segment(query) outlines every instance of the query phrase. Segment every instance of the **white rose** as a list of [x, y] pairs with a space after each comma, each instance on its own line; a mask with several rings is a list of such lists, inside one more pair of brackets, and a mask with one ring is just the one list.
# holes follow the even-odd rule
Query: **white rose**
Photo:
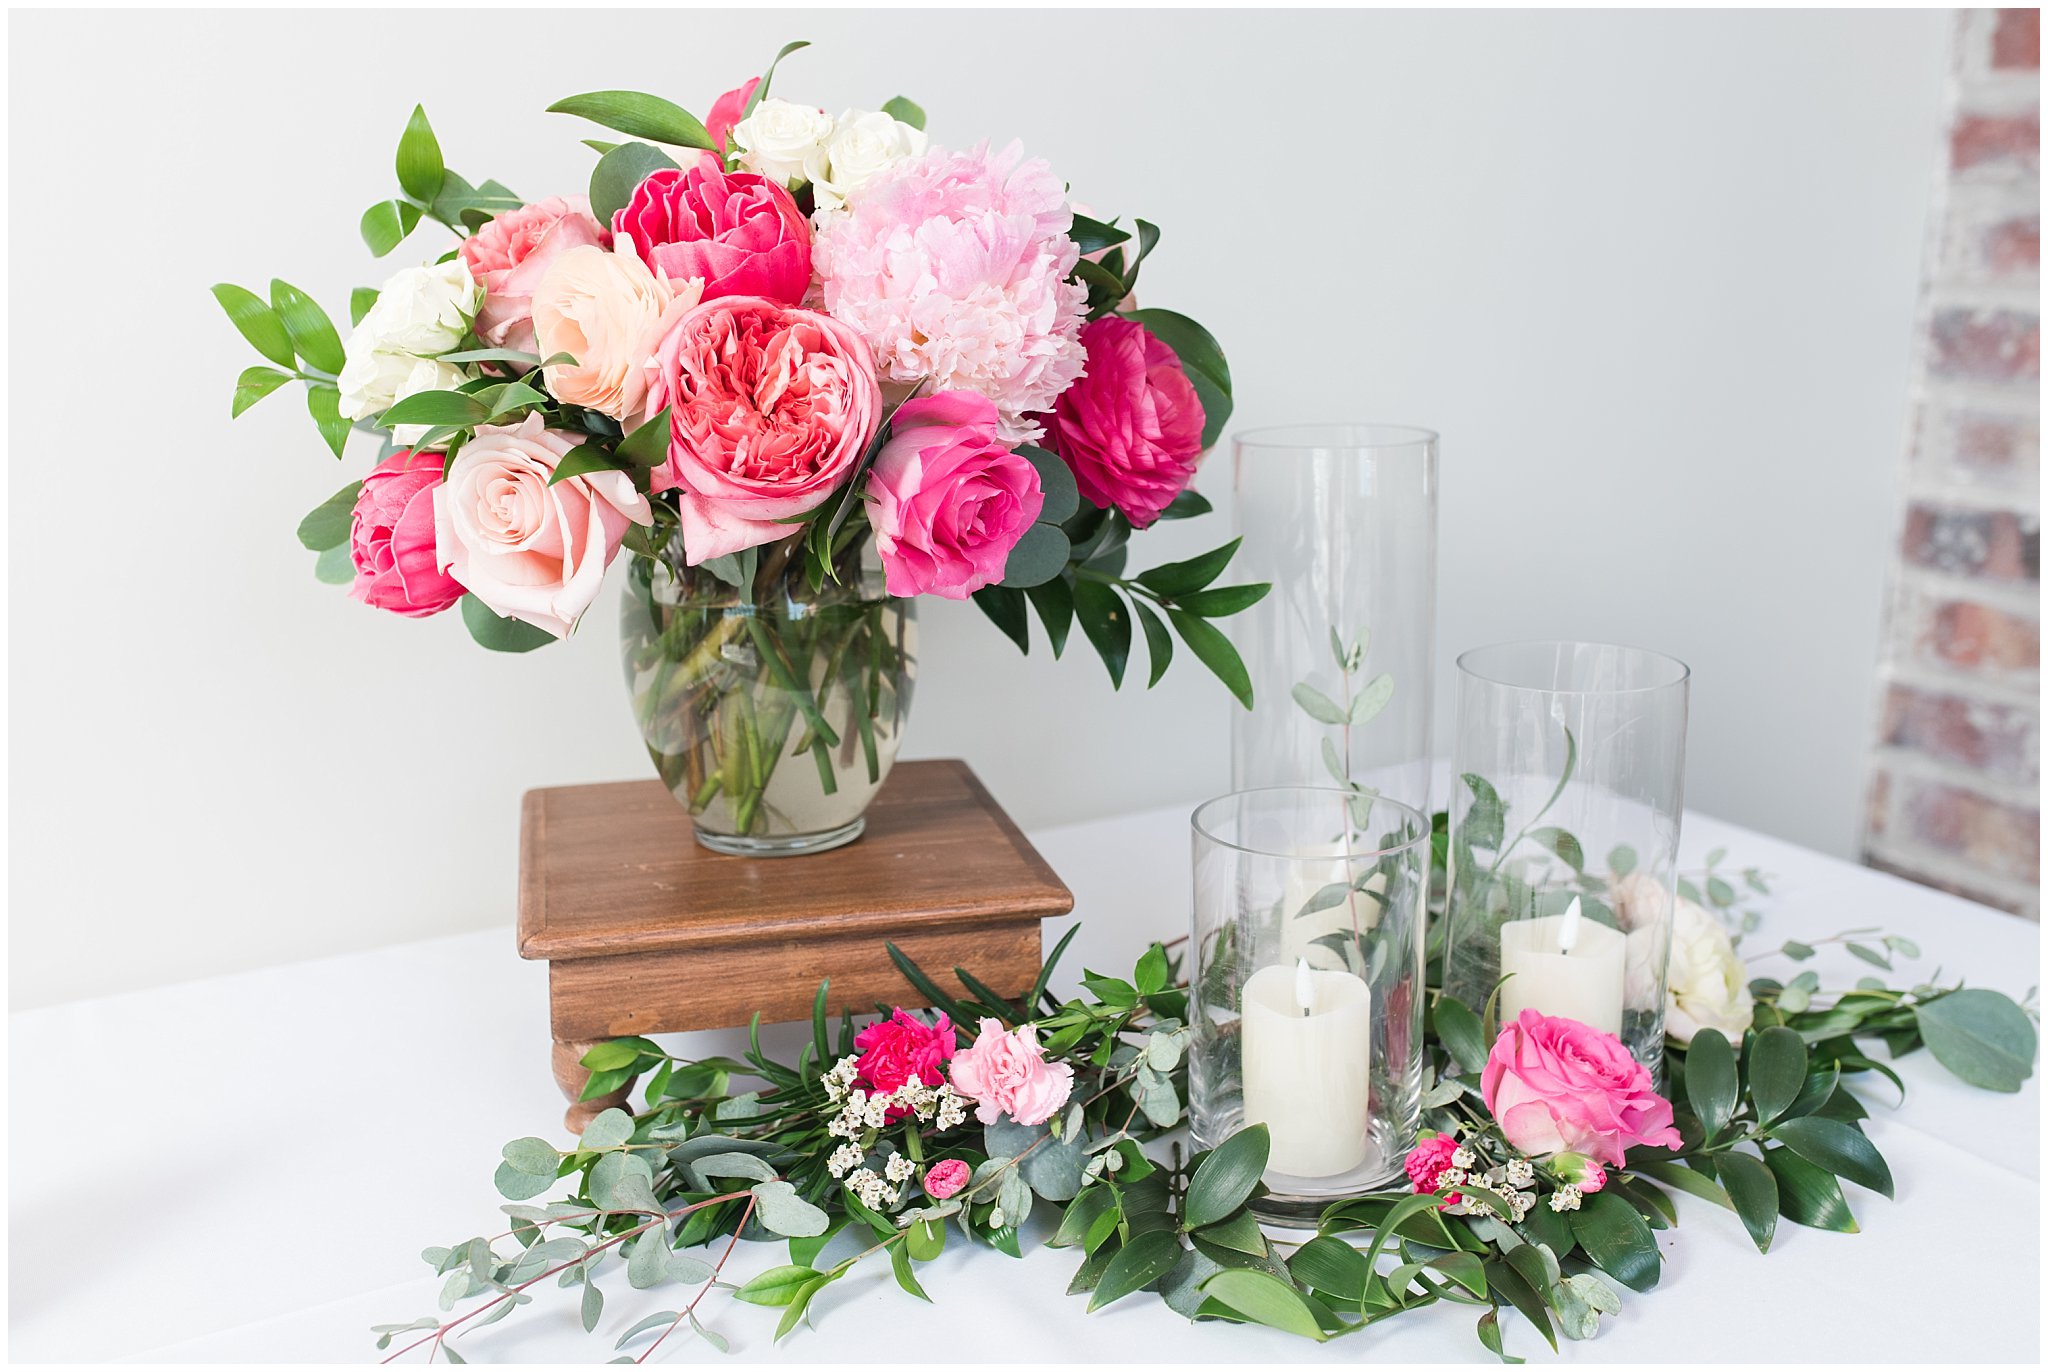
[[[425, 391], [456, 389], [471, 378], [458, 367], [435, 358], [424, 358], [404, 353], [380, 351], [349, 358], [337, 380], [342, 392], [339, 410], [345, 418], [362, 419], [373, 417], [404, 398]], [[402, 446], [417, 442], [432, 426], [400, 424], [391, 428], [395, 439]]]
[[1681, 898], [1675, 901], [1667, 978], [1666, 1033], [1672, 1041], [1686, 1046], [1700, 1028], [1716, 1028], [1738, 1047], [1753, 1018], [1753, 998], [1748, 988], [1746, 971], [1723, 924], [1698, 904]]
[[452, 350], [469, 329], [483, 298], [483, 290], [459, 258], [448, 262], [404, 269], [392, 276], [381, 288], [377, 299], [349, 339], [348, 352], [376, 350], [431, 356]]
[[924, 132], [883, 112], [848, 111], [842, 114], [825, 145], [825, 174], [811, 176], [816, 201], [815, 212], [822, 217], [839, 209], [851, 195], [897, 163], [925, 153], [929, 142]]
[[820, 110], [773, 98], [760, 101], [749, 116], [735, 124], [728, 135], [731, 145], [739, 149], [739, 162], [747, 169], [787, 187], [804, 180], [814, 180], [824, 171], [825, 147], [835, 131], [832, 119]]

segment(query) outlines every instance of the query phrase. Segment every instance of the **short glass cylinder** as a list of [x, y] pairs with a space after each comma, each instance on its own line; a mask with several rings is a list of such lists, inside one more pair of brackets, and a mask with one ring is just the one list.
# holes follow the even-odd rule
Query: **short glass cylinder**
[[1278, 787], [1239, 792], [1208, 802], [1193, 814], [1193, 901], [1190, 969], [1192, 1036], [1189, 1064], [1190, 1126], [1197, 1148], [1211, 1148], [1245, 1126], [1264, 1123], [1272, 1139], [1260, 1216], [1282, 1223], [1312, 1222], [1331, 1202], [1370, 1191], [1399, 1176], [1418, 1127], [1422, 1064], [1423, 942], [1430, 833], [1427, 817], [1409, 807], [1331, 787]]
[[843, 578], [814, 588], [787, 544], [770, 545], [745, 562], [723, 561], [754, 571], [744, 588], [683, 561], [679, 539], [659, 557], [633, 557], [621, 610], [623, 667], [637, 722], [660, 777], [691, 816], [698, 842], [716, 851], [747, 856], [786, 856], [821, 851], [851, 842], [863, 832], [866, 811], [893, 766], [910, 701], [916, 657], [914, 601], [886, 596], [875, 571], [852, 562]]
[[1682, 807], [1689, 668], [1658, 652], [1612, 645], [1552, 640], [1495, 645], [1460, 657], [1445, 955], [1445, 993], [1481, 1012], [1499, 994], [1484, 1029], [1489, 1036], [1527, 1010], [1576, 1020], [1618, 1036], [1658, 1082], [1662, 1080], [1666, 976]]

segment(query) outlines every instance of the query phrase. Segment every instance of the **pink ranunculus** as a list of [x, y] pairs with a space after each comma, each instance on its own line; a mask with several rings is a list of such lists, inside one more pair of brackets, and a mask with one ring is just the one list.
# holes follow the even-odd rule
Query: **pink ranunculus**
[[975, 392], [949, 391], [908, 401], [894, 412], [891, 435], [871, 467], [867, 490], [877, 550], [891, 596], [930, 594], [959, 600], [1002, 578], [1008, 554], [1037, 519], [1044, 502], [1037, 469], [1000, 437], [998, 414], [992, 402]]
[[891, 1093], [912, 1077], [933, 1088], [945, 1081], [943, 1063], [955, 1054], [956, 1032], [947, 1015], [941, 1011], [931, 1026], [899, 1007], [888, 1018], [866, 1026], [855, 1036], [854, 1045], [860, 1052], [856, 1067], [859, 1078], [872, 1093]]
[[946, 1159], [935, 1163], [927, 1170], [923, 1183], [923, 1188], [928, 1196], [935, 1200], [944, 1200], [959, 1192], [967, 1183], [971, 1174], [966, 1162], [956, 1159]]
[[531, 301], [535, 288], [557, 255], [572, 247], [603, 244], [607, 237], [582, 196], [552, 197], [499, 214], [462, 242], [458, 253], [473, 278], [484, 286], [484, 299], [475, 320], [475, 332], [490, 346], [532, 351], [535, 345]]
[[433, 490], [441, 484], [444, 457], [442, 453], [402, 450], [385, 459], [364, 480], [353, 510], [350, 550], [356, 573], [349, 595], [365, 604], [410, 617], [425, 617], [449, 608], [462, 596], [464, 587], [446, 575], [437, 564]]
[[746, 104], [761, 81], [758, 76], [750, 78], [740, 86], [721, 95], [712, 105], [705, 120], [705, 127], [710, 137], [721, 151], [726, 150], [730, 128], [742, 118]]
[[680, 489], [680, 527], [689, 564], [784, 538], [792, 528], [778, 521], [812, 510], [842, 485], [877, 430], [882, 397], [868, 349], [856, 332], [831, 317], [752, 296], [707, 300], [678, 319], [656, 347], [647, 412], [671, 411], [670, 459], [656, 471], [652, 490]]
[[1086, 325], [1080, 336], [1087, 350], [1087, 372], [1061, 395], [1046, 422], [1047, 442], [1073, 469], [1081, 495], [1098, 506], [1119, 508], [1136, 528], [1148, 527], [1191, 480], [1201, 453], [1205, 414], [1197, 393], [1173, 351], [1136, 321], [1109, 316]]
[[1533, 1158], [1574, 1151], [1619, 1167], [1625, 1163], [1625, 1150], [1642, 1144], [1681, 1148], [1670, 1103], [1655, 1092], [1650, 1075], [1617, 1037], [1568, 1018], [1548, 1017], [1530, 1008], [1504, 1027], [1491, 1050], [1480, 1080], [1484, 1099], [1510, 1145]]
[[1073, 1088], [1073, 1068], [1066, 1063], [1047, 1061], [1031, 1024], [1006, 1033], [997, 1019], [982, 1018], [974, 1044], [956, 1054], [951, 1065], [952, 1084], [959, 1093], [977, 1101], [976, 1116], [986, 1126], [1005, 1113], [1018, 1124], [1035, 1125], [1045, 1122], [1065, 1104]]
[[760, 296], [792, 306], [801, 304], [811, 283], [811, 228], [787, 190], [753, 173], [725, 172], [717, 155], [705, 152], [688, 169], [659, 169], [645, 178], [613, 218], [613, 234], [625, 237], [650, 268], [674, 281], [702, 279], [704, 300], [735, 296]]

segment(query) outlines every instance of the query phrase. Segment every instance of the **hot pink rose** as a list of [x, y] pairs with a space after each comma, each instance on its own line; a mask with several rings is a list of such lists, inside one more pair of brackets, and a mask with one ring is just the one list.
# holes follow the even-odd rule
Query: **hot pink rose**
[[654, 490], [680, 489], [680, 527], [689, 564], [781, 539], [792, 531], [779, 520], [814, 509], [843, 483], [876, 431], [882, 399], [868, 348], [855, 332], [829, 316], [753, 296], [709, 300], [679, 318], [656, 348], [647, 411], [671, 410], [670, 458], [655, 474]]
[[589, 210], [585, 197], [551, 197], [496, 216], [460, 244], [459, 254], [473, 278], [484, 285], [485, 296], [475, 321], [475, 331], [488, 345], [531, 351], [535, 345], [531, 303], [533, 292], [554, 259], [567, 248], [602, 244], [607, 237]]
[[976, 1118], [986, 1126], [1005, 1113], [1018, 1124], [1033, 1125], [1045, 1122], [1065, 1104], [1073, 1087], [1073, 1068], [1065, 1063], [1047, 1061], [1033, 1026], [1027, 1025], [1006, 1033], [996, 1018], [982, 1018], [974, 1044], [954, 1056], [951, 1067], [952, 1084], [959, 1093], [977, 1101]]
[[955, 1054], [956, 1033], [947, 1015], [939, 1012], [934, 1025], [928, 1025], [900, 1007], [890, 1017], [863, 1028], [854, 1038], [855, 1047], [861, 1050], [856, 1066], [859, 1077], [872, 1092], [891, 1093], [913, 1076], [928, 1086], [936, 1087], [946, 1080], [942, 1064]]
[[1114, 316], [1091, 322], [1080, 333], [1087, 352], [1086, 373], [1059, 396], [1053, 414], [1046, 418], [1047, 442], [1072, 468], [1082, 497], [1099, 506], [1119, 508], [1136, 528], [1148, 527], [1192, 478], [1201, 453], [1205, 413], [1196, 392], [1173, 351], [1136, 321]]
[[923, 1188], [928, 1196], [935, 1200], [944, 1200], [959, 1192], [967, 1183], [970, 1178], [970, 1170], [964, 1161], [956, 1159], [946, 1159], [933, 1164], [928, 1170], [923, 1181]]
[[1626, 1149], [1643, 1144], [1681, 1148], [1670, 1103], [1655, 1093], [1650, 1076], [1617, 1037], [1571, 1019], [1547, 1017], [1530, 1008], [1503, 1028], [1491, 1051], [1480, 1081], [1484, 1099], [1507, 1140], [1522, 1153], [1537, 1157], [1566, 1152], [1583, 1153], [1618, 1167], [1624, 1164]]
[[688, 169], [660, 169], [645, 178], [613, 220], [613, 232], [628, 239], [649, 267], [673, 281], [703, 279], [705, 300], [731, 296], [762, 296], [789, 305], [801, 304], [811, 283], [811, 237], [808, 223], [785, 188], [750, 172], [725, 172], [717, 155], [706, 152]]
[[743, 115], [746, 104], [759, 84], [760, 77], [751, 77], [739, 87], [725, 93], [714, 102], [705, 120], [705, 126], [709, 135], [722, 151], [726, 148], [730, 129]]
[[1000, 438], [998, 413], [992, 402], [975, 392], [949, 391], [905, 402], [894, 414], [891, 435], [872, 464], [867, 489], [870, 519], [889, 594], [902, 597], [928, 593], [959, 600], [1002, 578], [1009, 553], [1041, 513], [1043, 498], [1037, 470]]
[[458, 600], [465, 589], [437, 566], [433, 490], [442, 483], [443, 453], [398, 451], [381, 463], [365, 478], [353, 510], [350, 552], [357, 572], [348, 594], [365, 604], [410, 617], [423, 617], [443, 611]]

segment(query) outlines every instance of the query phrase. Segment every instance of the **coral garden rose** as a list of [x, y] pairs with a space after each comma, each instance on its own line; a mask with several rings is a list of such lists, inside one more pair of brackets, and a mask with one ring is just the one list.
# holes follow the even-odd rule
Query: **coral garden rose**
[[579, 435], [547, 430], [536, 412], [516, 426], [482, 426], [451, 462], [445, 482], [433, 491], [439, 566], [495, 613], [530, 624], [558, 637], [565, 636], [592, 602], [628, 525], [652, 523], [651, 505], [623, 471], [595, 471], [549, 484], [560, 459], [584, 441]]
[[1037, 469], [999, 436], [996, 407], [977, 393], [956, 391], [910, 400], [894, 411], [890, 436], [871, 466], [867, 490], [870, 520], [889, 595], [905, 597], [928, 594], [959, 600], [1002, 578], [1009, 553], [1038, 517], [1044, 502]]
[[995, 1018], [982, 1018], [974, 1044], [956, 1054], [951, 1063], [952, 1084], [957, 1092], [976, 1101], [976, 1118], [985, 1125], [996, 1122], [999, 1115], [1007, 1115], [1019, 1124], [1034, 1125], [1045, 1122], [1065, 1104], [1073, 1088], [1073, 1068], [1068, 1064], [1046, 1060], [1034, 1027], [1027, 1024], [1007, 1033]]
[[478, 336], [492, 346], [533, 351], [532, 299], [541, 280], [561, 253], [577, 247], [601, 246], [606, 237], [583, 197], [552, 197], [497, 215], [461, 243], [459, 255], [473, 277], [484, 286], [484, 298], [474, 323]]
[[349, 549], [356, 573], [348, 594], [367, 605], [410, 617], [424, 617], [445, 610], [459, 599], [465, 588], [444, 573], [437, 562], [433, 490], [442, 483], [443, 453], [404, 451], [395, 452], [365, 477], [353, 511]]
[[645, 416], [652, 354], [667, 328], [699, 302], [701, 283], [694, 280], [675, 285], [651, 271], [634, 253], [588, 245], [568, 250], [557, 257], [533, 292], [532, 321], [538, 352], [545, 358], [565, 354], [576, 360], [543, 368], [550, 392], [562, 402], [603, 412], [630, 428]]
[[653, 271], [675, 281], [701, 279], [705, 301], [728, 296], [760, 296], [789, 305], [801, 304], [812, 279], [811, 228], [787, 191], [773, 180], [748, 172], [726, 173], [715, 154], [705, 153], [690, 168], [657, 170], [643, 180], [611, 225]]
[[1136, 321], [1109, 316], [1086, 325], [1080, 336], [1087, 353], [1087, 372], [1061, 395], [1046, 422], [1047, 444], [1070, 465], [1082, 496], [1099, 507], [1119, 509], [1138, 528], [1148, 527], [1192, 479], [1201, 453], [1205, 414], [1197, 394], [1173, 351]]
[[1648, 1072], [1616, 1037], [1574, 1020], [1544, 1016], [1531, 1008], [1503, 1027], [1492, 1048], [1480, 1079], [1484, 1100], [1510, 1145], [1533, 1158], [1574, 1151], [1615, 1166], [1623, 1165], [1625, 1150], [1641, 1144], [1680, 1148], [1670, 1103], [1656, 1093]]
[[690, 565], [786, 537], [791, 529], [778, 521], [810, 511], [842, 485], [877, 430], [882, 396], [866, 345], [852, 329], [829, 316], [754, 297], [708, 299], [678, 319], [658, 343], [648, 410], [670, 409], [670, 458], [656, 473], [654, 490], [679, 489], [680, 528]]
[[730, 130], [742, 117], [746, 104], [760, 83], [760, 77], [751, 77], [740, 86], [726, 92], [713, 103], [705, 119], [706, 132], [722, 152], [726, 149]]
[[957, 1159], [946, 1159], [933, 1164], [927, 1171], [923, 1183], [923, 1188], [928, 1196], [935, 1200], [945, 1200], [957, 1193], [966, 1185], [971, 1175], [970, 1170], [965, 1162]]
[[943, 1064], [955, 1054], [956, 1032], [945, 1012], [938, 1013], [935, 1023], [929, 1025], [899, 1007], [887, 1018], [864, 1027], [855, 1037], [854, 1044], [860, 1053], [855, 1067], [859, 1078], [872, 1093], [891, 1093], [912, 1077], [933, 1088], [945, 1081]]

